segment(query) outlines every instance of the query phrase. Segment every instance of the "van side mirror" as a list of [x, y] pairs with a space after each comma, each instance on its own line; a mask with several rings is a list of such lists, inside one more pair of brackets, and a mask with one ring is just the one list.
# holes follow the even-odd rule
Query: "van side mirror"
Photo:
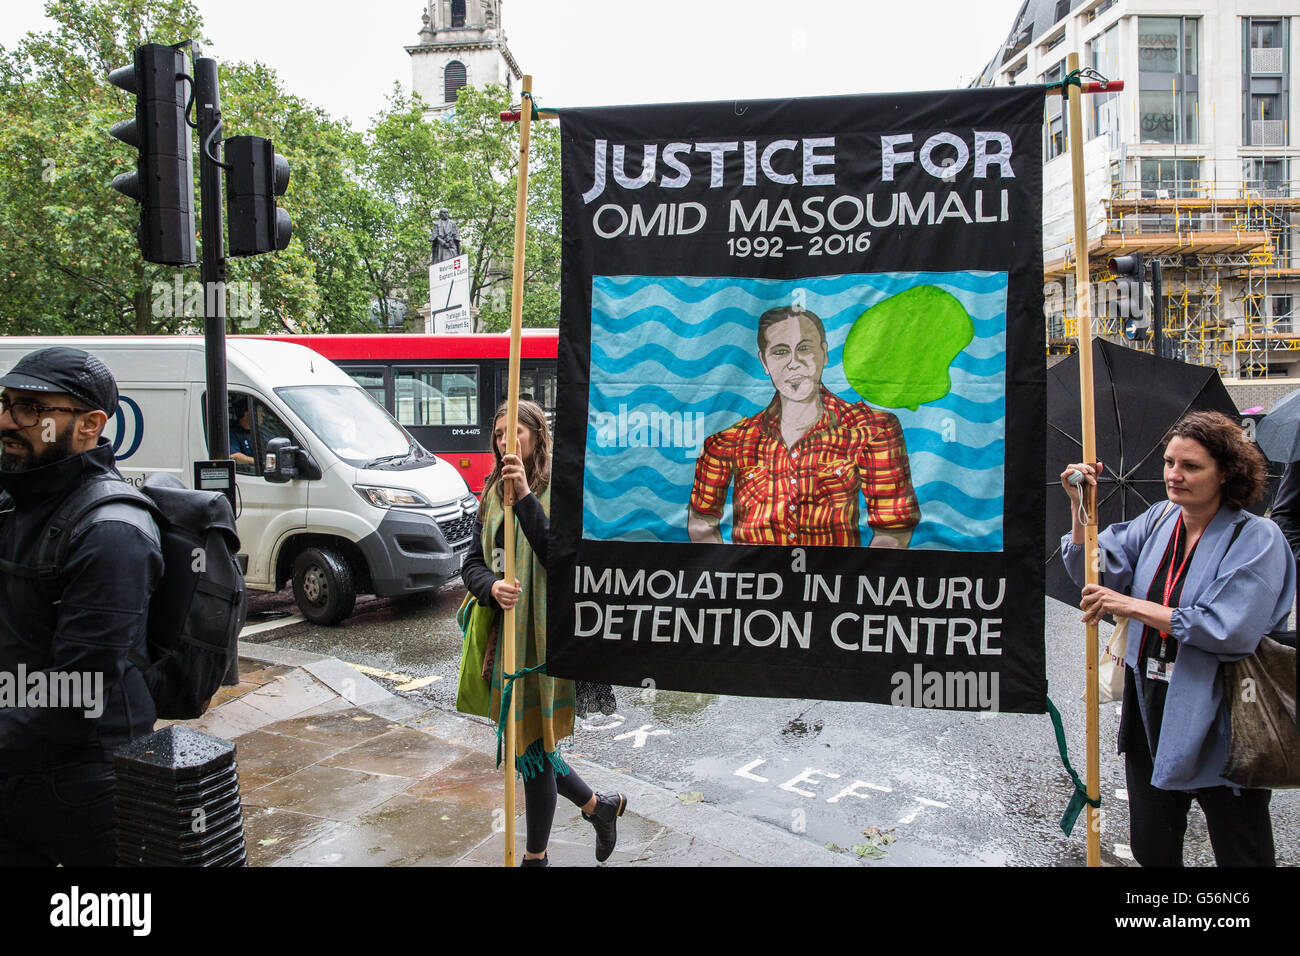
[[268, 441], [264, 459], [264, 479], [273, 483], [286, 483], [292, 479], [320, 480], [324, 473], [309, 452], [292, 444], [290, 438], [278, 437]]
[[297, 459], [299, 449], [291, 443], [290, 438], [276, 437], [267, 443], [264, 459], [264, 478], [270, 483], [285, 483], [298, 477]]

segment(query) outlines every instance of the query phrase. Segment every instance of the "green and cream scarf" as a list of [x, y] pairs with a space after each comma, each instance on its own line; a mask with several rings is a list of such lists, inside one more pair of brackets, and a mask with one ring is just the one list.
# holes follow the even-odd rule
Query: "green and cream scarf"
[[[546, 760], [561, 775], [570, 772], [556, 748], [559, 741], [572, 735], [574, 726], [575, 690], [572, 680], [553, 678], [539, 671], [530, 671], [513, 681], [516, 768], [526, 782], [542, 772]], [[546, 568], [534, 553], [517, 520], [515, 525], [515, 566], [521, 589], [521, 599], [515, 610], [515, 674], [546, 663]], [[500, 576], [504, 571], [504, 554], [498, 558], [495, 542], [504, 520], [504, 508], [498, 486], [484, 496], [481, 505], [484, 556], [489, 556], [490, 565]], [[504, 646], [498, 646], [492, 678], [491, 720], [499, 721], [503, 678]], [[549, 517], [550, 485], [538, 497]], [[508, 639], [502, 628], [501, 642]]]

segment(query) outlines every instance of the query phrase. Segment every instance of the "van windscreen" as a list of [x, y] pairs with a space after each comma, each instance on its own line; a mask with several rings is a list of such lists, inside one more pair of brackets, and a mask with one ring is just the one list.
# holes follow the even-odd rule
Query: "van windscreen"
[[400, 458], [421, 458], [428, 455], [395, 420], [363, 388], [341, 385], [279, 387], [276, 392], [311, 431], [338, 457], [359, 468], [369, 467], [378, 461]]

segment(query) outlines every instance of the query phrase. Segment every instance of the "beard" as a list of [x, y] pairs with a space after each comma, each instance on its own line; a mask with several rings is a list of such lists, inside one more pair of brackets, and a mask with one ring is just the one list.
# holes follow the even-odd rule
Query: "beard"
[[0, 439], [7, 439], [20, 442], [29, 449], [25, 455], [14, 454], [7, 451], [0, 452], [0, 472], [9, 473], [17, 473], [24, 472], [55, 463], [71, 456], [75, 453], [73, 447], [75, 421], [69, 423], [62, 433], [56, 436], [53, 441], [42, 444], [42, 448], [38, 453], [29, 440], [19, 432], [9, 431], [0, 432]]

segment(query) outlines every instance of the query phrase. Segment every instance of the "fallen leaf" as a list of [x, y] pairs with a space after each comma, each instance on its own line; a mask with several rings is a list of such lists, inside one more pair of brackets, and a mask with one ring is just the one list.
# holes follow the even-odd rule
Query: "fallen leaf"
[[684, 804], [692, 804], [704, 801], [704, 795], [698, 791], [692, 791], [687, 793], [677, 795], [679, 800]]
[[374, 718], [367, 716], [353, 716], [352, 720], [360, 722], [364, 722], [372, 720]]
[[853, 852], [857, 854], [860, 858], [873, 859], [881, 859], [887, 856], [887, 851], [873, 844], [857, 844], [852, 847]]
[[868, 841], [873, 844], [879, 846], [886, 846], [896, 842], [898, 838], [893, 828], [883, 831], [877, 827], [870, 827], [862, 831], [863, 835], [867, 837]]
[[277, 838], [268, 838], [259, 840], [258, 842], [260, 846], [269, 846], [279, 842], [281, 838], [275, 837]]

